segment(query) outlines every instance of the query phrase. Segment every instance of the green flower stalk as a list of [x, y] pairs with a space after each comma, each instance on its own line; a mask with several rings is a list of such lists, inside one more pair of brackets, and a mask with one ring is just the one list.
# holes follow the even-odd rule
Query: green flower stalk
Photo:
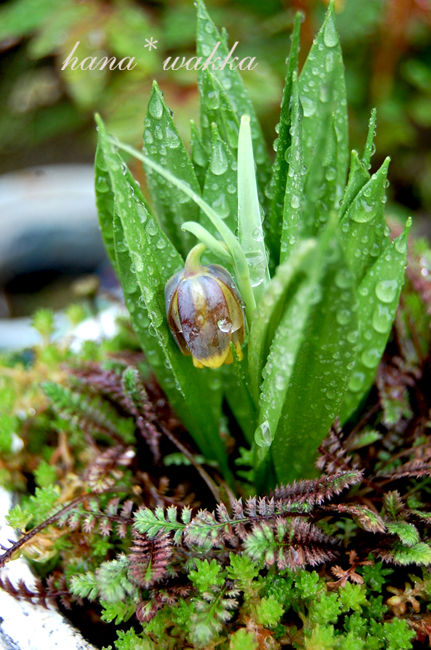
[[199, 260], [205, 249], [205, 245], [199, 244], [188, 253], [184, 269], [173, 275], [166, 284], [165, 295], [166, 313], [170, 329], [182, 353], [186, 355], [192, 355], [194, 366], [198, 368], [216, 368], [233, 362], [231, 343], [235, 348], [238, 359], [242, 359], [241, 343], [243, 342], [245, 333], [245, 320], [240, 296], [230, 275], [224, 268], [218, 265], [203, 266]]

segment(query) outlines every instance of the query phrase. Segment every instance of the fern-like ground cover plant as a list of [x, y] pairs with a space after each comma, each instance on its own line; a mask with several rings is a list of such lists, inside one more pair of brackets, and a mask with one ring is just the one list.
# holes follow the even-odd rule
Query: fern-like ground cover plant
[[[427, 382], [430, 364], [430, 251], [421, 241], [407, 247], [408, 227], [392, 239], [383, 214], [388, 160], [373, 174], [369, 173], [376, 116], [372, 115], [363, 155], [348, 152], [346, 103], [342, 59], [331, 5], [301, 72], [297, 71], [300, 19], [296, 18], [272, 163], [239, 73], [229, 70], [200, 70], [201, 125], [192, 124], [190, 157], [156, 84], [148, 102], [142, 153], [111, 138], [99, 117], [96, 162], [96, 193], [102, 232], [110, 258], [121, 282], [131, 322], [124, 320], [116, 337], [72, 352], [68, 341], [52, 344], [52, 314], [41, 309], [34, 318], [43, 339], [30, 358], [5, 355], [0, 383], [0, 480], [10, 489], [28, 491], [9, 514], [9, 523], [22, 534], [2, 552], [0, 566], [22, 552], [41, 577], [34, 588], [0, 577], [1, 586], [13, 596], [44, 604], [55, 601], [79, 623], [96, 646], [119, 650], [190, 647], [243, 649], [270, 648], [406, 650], [431, 638], [430, 511], [431, 447], [427, 433], [431, 403]], [[226, 34], [219, 34], [200, 0], [198, 4], [198, 56], [206, 57], [219, 40], [227, 55]], [[144, 161], [151, 205], [128, 169], [123, 152]], [[407, 285], [401, 295], [408, 255]]]

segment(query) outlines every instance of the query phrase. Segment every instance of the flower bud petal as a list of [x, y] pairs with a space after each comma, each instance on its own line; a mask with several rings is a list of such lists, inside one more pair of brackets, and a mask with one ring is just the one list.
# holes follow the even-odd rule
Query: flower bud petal
[[166, 311], [169, 326], [180, 349], [185, 354], [191, 354], [195, 367], [217, 368], [224, 364], [233, 362], [231, 343], [235, 346], [237, 357], [242, 360], [241, 344], [245, 335], [245, 322], [239, 294], [229, 273], [219, 265], [202, 266], [193, 259], [193, 264], [173, 276], [166, 285], [165, 294]]

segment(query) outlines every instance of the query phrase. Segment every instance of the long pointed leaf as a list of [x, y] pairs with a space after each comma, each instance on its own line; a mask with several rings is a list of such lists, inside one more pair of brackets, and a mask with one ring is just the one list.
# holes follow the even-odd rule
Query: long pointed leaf
[[344, 400], [340, 416], [343, 422], [353, 413], [371, 387], [376, 373], [377, 367], [383, 354], [395, 316], [404, 279], [404, 273], [406, 264], [407, 242], [410, 222], [402, 234], [393, 242], [388, 242], [378, 258], [370, 268], [360, 283], [358, 293], [358, 311], [359, 333], [357, 358]]
[[[154, 83], [152, 93], [149, 100], [145, 123], [143, 152], [164, 167], [175, 172], [178, 177], [189, 185], [196, 193], [200, 194], [200, 187], [191, 161], [174, 124], [170, 113], [164, 102], [162, 94], [156, 83]], [[199, 220], [199, 211], [196, 205], [186, 196], [175, 187], [166, 183], [163, 179], [144, 163], [147, 178], [153, 204], [159, 220], [172, 242], [183, 255], [187, 254], [193, 244], [193, 240], [188, 233], [181, 230], [181, 224], [188, 220]]]

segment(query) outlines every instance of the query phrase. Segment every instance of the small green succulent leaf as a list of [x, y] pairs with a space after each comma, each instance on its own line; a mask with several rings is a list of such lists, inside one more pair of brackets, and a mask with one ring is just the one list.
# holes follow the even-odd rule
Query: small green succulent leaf
[[[237, 163], [230, 149], [222, 139], [219, 134], [217, 126], [213, 122], [211, 133], [211, 148], [208, 168], [206, 172], [203, 196], [204, 200], [212, 207], [234, 234], [237, 230]], [[211, 226], [208, 229], [215, 234], [215, 228]]]
[[301, 277], [305, 277], [304, 267], [311, 261], [316, 245], [315, 240], [309, 240], [301, 242], [288, 261], [277, 267], [275, 275], [270, 282], [263, 296], [258, 303], [255, 317], [250, 328], [248, 350], [249, 376], [252, 393], [257, 403], [263, 367], [275, 332], [280, 322], [284, 305], [288, 299], [289, 291], [294, 290]]
[[194, 121], [190, 120], [191, 138], [191, 158], [195, 173], [201, 187], [203, 188], [209, 160], [208, 154], [204, 146], [198, 129]]
[[290, 129], [296, 129], [293, 125], [294, 117], [290, 114], [294, 111], [293, 86], [293, 76], [297, 76], [299, 48], [300, 44], [300, 29], [302, 14], [297, 12], [295, 19], [283, 93], [281, 105], [280, 121], [277, 127], [278, 135], [273, 146], [276, 153], [273, 165], [269, 190], [270, 202], [267, 220], [267, 241], [274, 266], [279, 264], [280, 246], [280, 241], [282, 229], [282, 218], [288, 167], [288, 162], [285, 158], [294, 136]]
[[[253, 145], [257, 165], [259, 186], [265, 188], [269, 180], [270, 164], [265, 141], [251, 101], [248, 96], [240, 74], [237, 69], [233, 69], [227, 64], [212, 72], [222, 87], [229, 89], [229, 97], [238, 121], [242, 115], [246, 114], [250, 116]], [[206, 61], [214, 50], [214, 55], [222, 60], [226, 60], [230, 53], [226, 44], [225, 39], [221, 38], [220, 33], [208, 13], [203, 0], [198, 0], [197, 5], [197, 55]], [[201, 100], [204, 105], [206, 99], [201, 91]], [[224, 133], [220, 130], [222, 137]]]
[[[174, 123], [170, 111], [166, 106], [161, 92], [155, 81], [149, 101], [145, 121], [143, 152], [166, 169], [173, 170], [178, 177], [189, 185], [194, 192], [200, 194], [200, 187], [192, 164]], [[181, 224], [186, 220], [199, 220], [199, 211], [196, 204], [175, 187], [166, 183], [149, 167], [144, 163], [145, 169], [153, 205], [162, 226], [172, 242], [184, 256], [194, 243], [189, 233], [181, 230]]]
[[383, 354], [395, 316], [404, 279], [404, 273], [406, 264], [407, 242], [410, 225], [410, 220], [403, 233], [393, 242], [388, 242], [378, 258], [367, 272], [359, 285], [357, 294], [358, 300], [358, 311], [359, 337], [357, 343], [357, 355], [354, 367], [344, 399], [340, 414], [341, 422], [346, 421], [358, 406], [371, 387], [376, 373], [377, 367]]
[[353, 277], [344, 259], [340, 243], [337, 236], [334, 217], [320, 237], [309, 265], [308, 278], [300, 284], [297, 290], [287, 303], [272, 342], [267, 362], [263, 370], [263, 379], [261, 389], [258, 433], [266, 429], [267, 438], [271, 440], [271, 455], [279, 482], [288, 482], [296, 476], [313, 475], [315, 455], [318, 447], [338, 413], [354, 362], [354, 351], [350, 339], [357, 329], [356, 306]]
[[287, 152], [288, 162], [288, 173], [286, 179], [284, 201], [282, 211], [283, 216], [280, 251], [280, 262], [284, 262], [301, 237], [312, 231], [312, 224], [307, 224], [308, 216], [304, 209], [305, 199], [305, 178], [304, 151], [302, 133], [302, 108], [299, 101], [297, 74], [293, 72], [291, 85], [292, 89], [291, 125], [290, 129], [291, 135], [291, 144]]
[[[228, 475], [226, 464], [226, 454], [218, 429], [220, 419], [221, 397], [219, 377], [204, 370], [194, 371], [189, 358], [182, 355], [169, 331], [165, 318], [164, 288], [169, 278], [183, 266], [183, 260], [150, 213], [144, 201], [139, 187], [132, 177], [123, 173], [124, 163], [107, 136], [103, 124], [99, 118], [99, 144], [104, 156], [104, 162], [108, 171], [114, 199], [116, 251], [116, 265], [119, 269], [128, 307], [134, 304], [131, 309], [133, 322], [137, 329], [145, 351], [159, 381], [176, 411], [205, 455], [218, 461], [222, 470]], [[160, 264], [160, 252], [163, 251], [164, 264]], [[140, 323], [139, 309], [142, 309], [143, 319]], [[207, 396], [204, 402], [201, 398], [203, 390]]]
[[[319, 173], [322, 186], [335, 183], [335, 198], [340, 201], [344, 187], [348, 162], [347, 104], [342, 54], [334, 19], [334, 11], [332, 3], [329, 7], [322, 26], [314, 41], [300, 76], [300, 99], [303, 109], [304, 164], [309, 168], [314, 161], [313, 174], [308, 173], [309, 187], [316, 187]], [[333, 116], [336, 146], [334, 148], [334, 158], [329, 164], [317, 166], [317, 161], [323, 160], [322, 151], [327, 145], [326, 141], [329, 134], [328, 119]]]
[[388, 230], [384, 214], [385, 190], [389, 161], [388, 157], [379, 169], [361, 189], [351, 203], [340, 224], [346, 258], [350, 261], [352, 270], [357, 282], [361, 281], [367, 271], [381, 253], [386, 243]]
[[238, 236], [240, 244], [248, 263], [250, 279], [256, 301], [259, 299], [266, 287], [270, 278], [258, 196], [249, 116], [244, 114], [241, 118], [238, 145]]

